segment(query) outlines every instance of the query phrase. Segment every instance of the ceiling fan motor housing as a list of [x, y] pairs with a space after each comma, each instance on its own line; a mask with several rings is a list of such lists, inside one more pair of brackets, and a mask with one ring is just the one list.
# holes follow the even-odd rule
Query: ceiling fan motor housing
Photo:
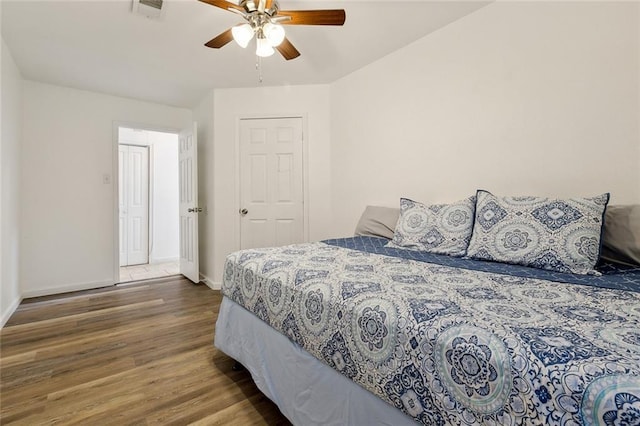
[[265, 8], [263, 12], [260, 12], [259, 3], [258, 4], [253, 0], [244, 0], [240, 3], [240, 7], [244, 8], [247, 12], [247, 13], [251, 15], [255, 14], [266, 15], [270, 18], [276, 15], [279, 9], [279, 5], [276, 1], [272, 1], [269, 8]]

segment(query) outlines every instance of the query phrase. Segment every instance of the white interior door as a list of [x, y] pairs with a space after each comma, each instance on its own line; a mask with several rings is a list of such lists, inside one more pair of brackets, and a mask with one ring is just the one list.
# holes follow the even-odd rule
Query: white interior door
[[148, 263], [149, 255], [149, 160], [148, 147], [125, 145], [119, 145], [119, 161], [120, 249], [120, 265], [124, 266]]
[[180, 245], [180, 273], [195, 283], [199, 283], [198, 224], [198, 213], [202, 210], [198, 207], [197, 156], [197, 127], [194, 122], [193, 128], [183, 130], [179, 136], [179, 175]]
[[242, 249], [286, 245], [304, 241], [303, 160], [302, 118], [278, 118], [276, 119], [243, 119], [240, 123], [240, 206], [241, 223], [240, 227], [241, 245]]
[[126, 194], [127, 186], [125, 180], [126, 172], [128, 165], [128, 146], [120, 145], [118, 147], [119, 174], [118, 178], [119, 208], [119, 266], [128, 266], [127, 247], [128, 243], [127, 236], [127, 213], [126, 206], [127, 192]]

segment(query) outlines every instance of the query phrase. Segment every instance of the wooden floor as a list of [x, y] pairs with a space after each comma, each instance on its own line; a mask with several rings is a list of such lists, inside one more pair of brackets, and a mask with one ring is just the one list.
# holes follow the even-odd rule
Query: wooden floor
[[34, 425], [46, 424], [119, 425], [135, 424], [264, 425], [289, 425], [276, 406], [257, 389], [247, 371], [231, 371], [234, 361], [213, 347], [212, 341], [221, 295], [203, 285], [195, 285], [183, 278], [174, 277], [125, 286], [66, 294], [61, 296], [30, 299], [23, 302], [0, 333], [0, 423]]

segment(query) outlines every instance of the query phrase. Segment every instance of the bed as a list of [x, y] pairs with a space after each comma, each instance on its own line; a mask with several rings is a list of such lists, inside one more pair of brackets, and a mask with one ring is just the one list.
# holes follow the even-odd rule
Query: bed
[[222, 289], [224, 295], [216, 326], [215, 345], [249, 369], [257, 385], [295, 425], [430, 424], [503, 424], [613, 425], [640, 423], [640, 268], [602, 263], [598, 275], [580, 275], [389, 247], [387, 238], [363, 236], [273, 248], [245, 250], [229, 254], [225, 265]]

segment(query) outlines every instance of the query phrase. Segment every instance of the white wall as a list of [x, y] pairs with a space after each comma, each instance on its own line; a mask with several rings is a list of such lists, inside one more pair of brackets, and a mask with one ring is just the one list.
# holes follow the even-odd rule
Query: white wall
[[112, 174], [114, 157], [114, 122], [136, 123], [157, 127], [180, 129], [190, 124], [192, 113], [188, 110], [24, 80], [24, 117], [22, 163], [22, 208], [20, 273], [24, 297], [112, 284], [118, 259], [113, 257], [117, 241], [114, 237], [114, 184], [103, 184], [103, 174]]
[[214, 213], [214, 233], [213, 272], [207, 269], [207, 275], [217, 281], [221, 281], [222, 269], [226, 255], [239, 248], [239, 240], [237, 162], [237, 145], [239, 117], [264, 117], [301, 115], [305, 117], [307, 127], [304, 136], [308, 144], [308, 161], [309, 239], [313, 241], [325, 238], [331, 234], [331, 201], [329, 192], [331, 179], [329, 165], [330, 155], [329, 88], [326, 84], [313, 86], [269, 87], [250, 89], [230, 89], [216, 90], [214, 96], [214, 151], [208, 155], [213, 155], [214, 181], [213, 187], [208, 189], [209, 210]]
[[150, 147], [150, 204], [149, 209], [150, 239], [149, 263], [155, 263], [179, 260], [179, 204], [178, 181], [178, 137], [177, 133], [170, 133], [135, 129], [121, 127], [119, 133], [119, 143]]
[[638, 2], [496, 2], [338, 81], [331, 85], [331, 146], [332, 196], [336, 235], [350, 235], [366, 203], [396, 206], [401, 195], [428, 202], [452, 201], [473, 194], [478, 187], [500, 194], [593, 195], [610, 190], [613, 203], [640, 203], [640, 39]]
[[20, 201], [19, 203], [22, 111], [22, 80], [21, 75], [8, 48], [2, 38], [1, 45], [1, 102], [0, 113], [1, 117], [0, 172], [0, 327], [5, 323], [18, 305], [21, 299], [19, 267]]

